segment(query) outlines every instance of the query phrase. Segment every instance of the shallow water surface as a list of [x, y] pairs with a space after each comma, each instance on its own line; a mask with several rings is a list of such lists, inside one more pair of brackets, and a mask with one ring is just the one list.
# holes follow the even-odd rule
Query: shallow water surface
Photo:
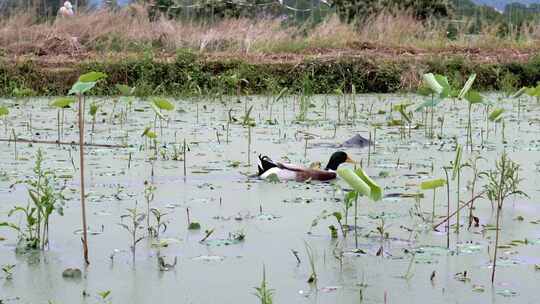
[[[456, 222], [453, 218], [449, 250], [446, 246], [445, 224], [436, 231], [431, 230], [432, 192], [428, 191], [420, 201], [399, 194], [417, 193], [422, 180], [445, 177], [442, 167], [454, 160], [456, 141], [466, 146], [467, 105], [458, 101], [444, 101], [434, 113], [434, 139], [428, 138], [424, 126], [407, 131], [387, 123], [401, 117], [391, 106], [406, 101], [421, 103], [421, 97], [410, 95], [315, 96], [307, 106], [292, 96], [276, 102], [266, 97], [227, 98], [223, 100], [175, 100], [176, 109], [160, 124], [146, 101], [135, 101], [131, 107], [105, 99], [92, 100], [101, 104], [92, 134], [90, 117], [86, 116], [87, 141], [102, 144], [129, 144], [128, 148], [86, 147], [86, 174], [90, 264], [87, 268], [81, 258], [78, 147], [5, 142], [0, 143], [0, 220], [24, 225], [22, 214], [8, 217], [8, 212], [16, 205], [26, 206], [29, 199], [24, 180], [33, 175], [34, 158], [38, 147], [44, 152], [44, 166], [55, 172], [66, 199], [64, 216], [52, 215], [48, 251], [16, 253], [17, 234], [5, 228], [0, 229], [0, 265], [15, 264], [12, 280], [0, 280], [0, 303], [232, 303], [253, 303], [259, 301], [253, 294], [260, 284], [264, 264], [268, 284], [274, 291], [274, 303], [539, 303], [538, 288], [540, 256], [540, 207], [537, 197], [539, 192], [540, 144], [539, 105], [532, 100], [515, 101], [487, 93], [494, 106], [505, 108], [504, 125], [487, 122], [485, 106], [475, 106], [473, 116], [474, 153], [484, 157], [478, 163], [480, 170], [489, 170], [503, 150], [522, 166], [521, 187], [530, 197], [512, 197], [503, 205], [501, 244], [527, 239], [527, 243], [501, 247], [495, 284], [491, 285], [491, 258], [493, 254], [495, 211], [484, 197], [475, 203], [480, 226], [468, 229], [468, 208], [462, 210], [460, 234], [454, 233]], [[387, 198], [375, 203], [361, 197], [358, 204], [358, 251], [352, 230], [346, 238], [332, 239], [327, 226], [338, 224], [330, 216], [312, 227], [313, 220], [325, 212], [343, 211], [343, 197], [347, 188], [344, 182], [272, 183], [255, 178], [257, 154], [304, 165], [319, 161], [324, 165], [338, 144], [358, 133], [369, 138], [370, 131], [376, 147], [344, 149], [383, 187]], [[48, 106], [49, 99], [0, 100], [11, 112], [0, 128], [0, 138], [10, 138], [14, 131], [20, 139], [57, 140], [57, 111]], [[157, 186], [151, 207], [164, 211], [167, 228], [158, 239], [146, 238], [138, 244], [134, 262], [130, 250], [130, 235], [117, 223], [137, 201], [139, 212], [146, 212], [144, 181]], [[78, 141], [75, 110], [65, 109], [63, 141]], [[463, 168], [459, 190], [462, 201], [470, 200], [471, 169]], [[443, 220], [447, 210], [445, 187], [439, 189], [436, 198], [436, 222]], [[140, 135], [146, 127], [156, 124], [158, 139], [156, 159], [152, 143]], [[311, 271], [305, 244], [313, 249], [318, 283], [307, 284]], [[82, 280], [64, 279], [61, 272], [71, 266], [83, 270]], [[255, 126], [250, 129], [241, 124], [250, 106]], [[201, 230], [188, 231], [186, 207], [192, 220], [201, 223]], [[160, 271], [158, 256], [170, 264], [176, 258], [177, 265], [168, 271]], [[456, 181], [451, 182], [450, 209], [456, 210]], [[183, 139], [189, 147], [186, 157], [187, 176], [184, 176]], [[381, 239], [376, 229], [383, 223], [387, 238]], [[423, 112], [414, 113], [415, 124], [422, 122]], [[464, 147], [463, 161], [474, 155]], [[200, 242], [210, 229], [215, 231], [205, 242]], [[110, 290], [110, 295], [103, 299], [97, 293]], [[476, 188], [477, 194], [486, 180], [480, 179]], [[354, 222], [352, 209], [347, 220], [350, 225]], [[244, 233], [245, 239], [238, 241], [232, 237]], [[145, 220], [139, 235], [147, 233]], [[299, 264], [292, 251], [298, 251]]]

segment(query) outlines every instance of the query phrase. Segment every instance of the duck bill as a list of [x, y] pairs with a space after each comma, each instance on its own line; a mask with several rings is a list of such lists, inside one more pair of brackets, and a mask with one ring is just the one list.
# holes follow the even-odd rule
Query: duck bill
[[346, 160], [346, 163], [356, 164], [356, 161], [355, 161], [351, 158], [348, 156]]

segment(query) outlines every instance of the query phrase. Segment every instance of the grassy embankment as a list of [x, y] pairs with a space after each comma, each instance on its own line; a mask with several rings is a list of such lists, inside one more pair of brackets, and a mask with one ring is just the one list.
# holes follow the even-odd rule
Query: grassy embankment
[[[444, 74], [457, 84], [463, 83], [465, 77], [475, 71], [478, 75], [476, 85], [485, 90], [507, 90], [540, 82], [540, 25], [532, 25], [521, 32], [498, 38], [495, 27], [487, 27], [481, 34], [473, 36], [465, 34], [466, 23], [458, 32], [455, 40], [446, 39], [446, 21], [432, 20], [421, 22], [404, 13], [394, 15], [386, 13], [371, 18], [361, 26], [346, 25], [333, 18], [310, 29], [285, 27], [275, 20], [225, 20], [212, 25], [201, 25], [163, 19], [150, 23], [143, 8], [135, 6], [118, 12], [101, 12], [83, 15], [71, 20], [58, 20], [54, 23], [35, 23], [29, 15], [17, 15], [0, 22], [0, 96], [38, 95], [64, 95], [78, 75], [90, 70], [99, 70], [107, 73], [111, 83], [124, 83], [135, 86], [139, 95], [237, 94], [254, 94], [278, 92], [283, 87], [311, 93], [332, 93], [337, 87], [346, 92], [355, 86], [357, 92], [390, 92], [414, 90], [419, 84], [422, 73], [429, 71]], [[105, 82], [96, 94], [116, 94], [107, 91]]]

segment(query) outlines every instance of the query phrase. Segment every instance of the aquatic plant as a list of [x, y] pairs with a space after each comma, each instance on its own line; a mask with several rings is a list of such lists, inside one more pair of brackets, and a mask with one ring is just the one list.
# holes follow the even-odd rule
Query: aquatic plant
[[428, 137], [433, 138], [434, 136], [434, 114], [436, 106], [444, 99], [450, 96], [451, 90], [448, 80], [445, 76], [436, 74], [428, 73], [423, 75], [423, 83], [424, 87], [418, 92], [422, 95], [426, 95], [431, 96], [431, 99], [425, 101], [416, 108], [415, 111], [424, 111], [429, 108], [430, 114], [430, 125]]
[[456, 232], [459, 233], [461, 224], [460, 219], [461, 202], [460, 201], [460, 192], [461, 170], [463, 166], [462, 161], [462, 145], [458, 144], [455, 151], [456, 152], [454, 160], [452, 163], [452, 181], [457, 179], [456, 192], [456, 201], [457, 207], [456, 222]]
[[150, 227], [150, 235], [151, 235], [156, 238], [159, 239], [160, 234], [161, 232], [165, 232], [167, 229], [167, 221], [163, 218], [169, 213], [162, 212], [160, 209], [156, 208], [151, 208], [149, 213], [153, 216], [155, 221], [155, 225]]
[[174, 104], [173, 104], [168, 100], [164, 98], [153, 98], [150, 103], [150, 105], [155, 114], [154, 123], [154, 132], [156, 132], [156, 124], [159, 117], [160, 127], [160, 134], [163, 135], [163, 129], [162, 122], [167, 118], [163, 115], [162, 111], [173, 111], [175, 108]]
[[382, 199], [382, 188], [376, 183], [360, 168], [354, 171], [349, 168], [339, 168], [337, 172], [339, 176], [345, 180], [349, 186], [351, 186], [356, 194], [351, 195], [355, 198], [355, 206], [354, 223], [355, 241], [356, 247], [358, 247], [357, 219], [358, 217], [357, 213], [358, 207], [358, 196], [362, 195], [368, 198], [373, 201], [378, 201]]
[[[131, 243], [130, 247], [132, 254], [133, 263], [135, 263], [135, 259], [136, 247], [139, 242], [144, 239], [144, 236], [139, 236], [137, 232], [142, 228], [142, 223], [147, 216], [146, 214], [139, 212], [137, 206], [138, 204], [136, 200], [134, 208], [128, 208], [126, 214], [120, 216], [121, 222], [117, 223], [128, 232], [131, 238]], [[128, 225], [122, 222], [125, 218], [129, 219]]]
[[150, 216], [151, 210], [150, 205], [154, 199], [155, 196], [156, 186], [145, 180], [144, 185], [144, 196], [147, 207], [147, 212], [145, 213], [149, 216], [146, 217], [147, 223], [147, 230], [149, 235], [152, 235], [152, 228], [150, 224]]
[[519, 189], [519, 185], [522, 180], [519, 176], [520, 165], [510, 159], [505, 152], [501, 155], [500, 159], [495, 161], [495, 169], [488, 171], [482, 172], [481, 175], [487, 177], [487, 183], [484, 187], [487, 193], [487, 197], [491, 200], [497, 202], [496, 223], [496, 233], [491, 280], [493, 284], [495, 276], [497, 257], [497, 251], [499, 246], [500, 222], [500, 213], [502, 209], [504, 201], [508, 198], [515, 195], [526, 196], [528, 195], [526, 193]]
[[471, 74], [466, 82], [464, 86], [461, 90], [458, 96], [460, 100], [464, 98], [468, 101], [468, 111], [467, 134], [467, 143], [470, 147], [470, 151], [473, 152], [472, 122], [472, 108], [474, 104], [483, 103], [483, 98], [478, 92], [470, 90], [476, 78], [476, 74]]
[[200, 223], [196, 221], [192, 221], [191, 219], [190, 212], [189, 208], [186, 208], [187, 220], [188, 226], [188, 230], [197, 230], [201, 229], [201, 227]]
[[266, 272], [264, 264], [263, 267], [263, 272], [262, 279], [261, 283], [259, 287], [255, 287], [255, 291], [254, 295], [259, 299], [261, 304], [272, 304], [273, 300], [274, 290], [269, 288], [266, 279]]
[[87, 225], [86, 216], [85, 191], [84, 157], [84, 144], [85, 146], [84, 137], [85, 132], [84, 129], [84, 119], [85, 99], [84, 94], [88, 92], [93, 88], [94, 88], [99, 81], [106, 78], [106, 74], [99, 72], [89, 72], [89, 73], [81, 75], [76, 83], [72, 87], [68, 93], [68, 95], [76, 95], [78, 100], [78, 120], [80, 168], [81, 209], [82, 215], [83, 237], [83, 255], [86, 264], [89, 264], [88, 249]]
[[1, 269], [5, 276], [4, 277], [5, 280], [11, 280], [13, 277], [13, 272], [16, 265], [12, 264], [5, 264], [7, 265], [3, 265]]
[[463, 165], [463, 167], [469, 167], [472, 171], [472, 178], [470, 182], [471, 194], [471, 201], [469, 205], [469, 224], [468, 228], [471, 228], [474, 220], [478, 225], [478, 219], [475, 218], [473, 214], [475, 197], [475, 192], [478, 179], [480, 175], [478, 164], [478, 160], [485, 160], [483, 157], [477, 154], [473, 154]]
[[47, 170], [43, 167], [43, 154], [40, 148], [37, 150], [35, 164], [33, 170], [35, 176], [25, 181], [30, 199], [26, 207], [17, 206], [9, 211], [8, 216], [11, 216], [16, 213], [23, 213], [26, 222], [24, 229], [15, 224], [3, 222], [0, 226], [11, 228], [17, 230], [20, 234], [20, 240], [27, 249], [39, 249], [43, 250], [49, 241], [49, 235], [50, 217], [55, 210], [59, 215], [63, 215], [64, 198], [62, 194], [62, 190], [58, 188], [57, 181], [53, 171]]
[[434, 222], [435, 216], [435, 206], [436, 194], [436, 190], [446, 184], [446, 180], [444, 179], [434, 179], [426, 181], [425, 181], [421, 183], [420, 188], [423, 190], [433, 190], [432, 212], [432, 222]]
[[318, 279], [315, 264], [315, 253], [312, 248], [307, 242], [303, 242], [305, 243], [306, 254], [307, 254], [310, 266], [311, 273], [308, 278], [307, 282], [311, 284], [314, 283], [316, 284]]
[[65, 97], [56, 99], [52, 102], [51, 102], [50, 106], [53, 107], [57, 108], [57, 139], [59, 143], [63, 135], [64, 113], [65, 109], [70, 107], [71, 104], [75, 103], [75, 99], [73, 98], [68, 97]]

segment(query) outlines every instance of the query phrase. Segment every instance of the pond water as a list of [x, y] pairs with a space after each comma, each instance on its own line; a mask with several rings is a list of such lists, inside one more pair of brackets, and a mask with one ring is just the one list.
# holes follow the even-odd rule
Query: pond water
[[[449, 100], [439, 104], [434, 114], [434, 138], [428, 137], [424, 126], [409, 129], [387, 123], [402, 118], [391, 106], [405, 102], [422, 103], [421, 96], [407, 95], [316, 96], [307, 101], [291, 96], [273, 103], [272, 97], [232, 97], [221, 100], [175, 100], [175, 111], [165, 112], [166, 120], [156, 122], [158, 157], [150, 140], [140, 134], [155, 123], [155, 115], [147, 101], [113, 105], [112, 98], [90, 100], [100, 104], [93, 133], [91, 117], [86, 116], [86, 141], [98, 144], [130, 145], [126, 148], [86, 147], [86, 178], [90, 265], [85, 268], [82, 256], [79, 166], [77, 146], [0, 142], [0, 222], [7, 221], [24, 226], [23, 213], [7, 216], [14, 205], [26, 206], [30, 199], [24, 180], [32, 177], [36, 150], [43, 150], [44, 167], [53, 171], [66, 199], [63, 216], [52, 214], [49, 248], [43, 252], [16, 252], [18, 234], [5, 227], [0, 228], [0, 265], [14, 265], [11, 279], [0, 278], [0, 303], [256, 303], [255, 288], [260, 285], [264, 266], [268, 285], [273, 290], [275, 303], [537, 303], [540, 256], [540, 205], [537, 198], [540, 187], [540, 105], [531, 99], [511, 100], [496, 94], [486, 94], [493, 108], [504, 108], [504, 124], [489, 122], [484, 105], [474, 105], [472, 118], [474, 153], [466, 146], [467, 103]], [[427, 191], [420, 201], [406, 195], [420, 192], [421, 181], [446, 177], [443, 168], [455, 158], [456, 141], [464, 146], [463, 162], [479, 154], [478, 171], [493, 169], [503, 150], [521, 166], [521, 187], [530, 197], [510, 197], [503, 206], [499, 256], [495, 284], [491, 284], [491, 265], [495, 235], [495, 210], [486, 198], [477, 199], [474, 212], [480, 226], [468, 228], [468, 208], [462, 209], [460, 234], [455, 232], [456, 218], [451, 219], [450, 248], [446, 249], [447, 237], [444, 224], [435, 232], [432, 228], [432, 190]], [[352, 230], [344, 240], [340, 230], [337, 239], [332, 239], [328, 226], [337, 224], [333, 217], [321, 219], [312, 227], [313, 221], [325, 212], [343, 211], [343, 199], [347, 186], [342, 180], [330, 183], [269, 182], [257, 179], [256, 159], [260, 153], [274, 159], [308, 166], [312, 162], [326, 163], [339, 144], [356, 134], [369, 138], [370, 131], [376, 146], [369, 148], [344, 148], [384, 190], [386, 197], [377, 203], [361, 197], [358, 203], [358, 251]], [[23, 100], [0, 100], [11, 111], [0, 127], [0, 138], [10, 138], [14, 131], [19, 139], [57, 140], [57, 110], [49, 106], [50, 99]], [[145, 180], [157, 187], [150, 207], [162, 210], [167, 229], [159, 234], [162, 241], [148, 237], [139, 242], [133, 262], [130, 235], [119, 223], [129, 223], [120, 217], [137, 203], [139, 212], [146, 212]], [[64, 110], [63, 141], [78, 141], [75, 109]], [[472, 169], [463, 167], [459, 192], [464, 203], [471, 198]], [[435, 223], [443, 220], [447, 212], [446, 188], [438, 189], [436, 198]], [[306, 282], [312, 271], [305, 244], [311, 249], [318, 279], [315, 285]], [[82, 279], [62, 278], [65, 268], [81, 268]], [[450, 186], [450, 210], [456, 210], [456, 180]], [[177, 266], [163, 272], [158, 263], [159, 256], [171, 265], [176, 257]], [[201, 230], [188, 230], [187, 207], [192, 221], [200, 222]], [[242, 125], [246, 111], [256, 124], [251, 128]], [[415, 112], [413, 126], [424, 121], [422, 112]], [[186, 172], [184, 177], [183, 140], [187, 140]], [[137, 234], [146, 236], [146, 219]], [[487, 182], [479, 178], [475, 194]], [[214, 231], [203, 243], [205, 229]], [[385, 238], [376, 229], [384, 224]], [[354, 222], [352, 208], [347, 223]], [[431, 125], [429, 114], [425, 125]], [[98, 294], [110, 291], [104, 298]]]

